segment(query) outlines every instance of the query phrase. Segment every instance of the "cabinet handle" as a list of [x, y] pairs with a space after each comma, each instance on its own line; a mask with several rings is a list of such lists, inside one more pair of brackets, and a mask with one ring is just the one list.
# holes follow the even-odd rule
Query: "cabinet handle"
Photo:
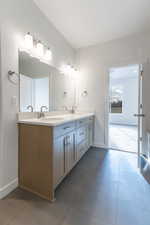
[[64, 146], [68, 145], [67, 144], [67, 138], [65, 136], [64, 141]]
[[66, 146], [71, 144], [70, 140], [70, 136], [66, 136], [65, 139], [65, 146]]
[[64, 174], [66, 171], [66, 138], [64, 138]]
[[75, 134], [73, 134], [73, 143], [74, 155], [74, 162], [76, 159], [76, 151], [75, 138]]
[[78, 135], [80, 136], [84, 135], [84, 132], [82, 132]]

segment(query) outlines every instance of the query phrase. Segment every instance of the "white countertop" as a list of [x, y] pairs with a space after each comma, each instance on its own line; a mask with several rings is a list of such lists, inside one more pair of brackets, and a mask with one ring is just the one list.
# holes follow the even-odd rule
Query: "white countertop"
[[56, 115], [43, 117], [38, 119], [39, 118], [29, 118], [23, 119], [23, 118], [19, 120], [18, 119], [18, 123], [27, 124], [37, 125], [52, 126], [57, 126], [70, 122], [85, 118], [92, 116], [94, 116], [94, 113], [76, 113], [74, 114], [68, 114]]

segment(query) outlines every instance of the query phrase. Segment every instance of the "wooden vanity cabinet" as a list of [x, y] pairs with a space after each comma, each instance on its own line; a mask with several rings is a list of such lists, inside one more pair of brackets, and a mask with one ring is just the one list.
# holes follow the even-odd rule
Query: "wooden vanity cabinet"
[[54, 163], [54, 169], [53, 173], [54, 187], [56, 188], [58, 185], [62, 180], [70, 171], [73, 167], [76, 162], [76, 151], [75, 136], [75, 132], [71, 132], [64, 136], [61, 136], [55, 139], [54, 142], [54, 151], [53, 155]]
[[38, 195], [43, 198], [53, 201], [54, 199], [54, 193], [53, 189], [54, 185], [53, 176], [52, 176], [54, 168], [53, 167], [54, 164], [53, 159], [53, 131], [51, 127], [38, 125], [19, 124], [19, 185], [21, 188], [31, 192]]
[[55, 199], [54, 196], [55, 189], [64, 178], [71, 170], [81, 158], [89, 148], [92, 144], [93, 132], [93, 117], [90, 118], [92, 119], [88, 118], [54, 127], [39, 125], [19, 124], [19, 185], [20, 187], [36, 194], [48, 200], [52, 201]]

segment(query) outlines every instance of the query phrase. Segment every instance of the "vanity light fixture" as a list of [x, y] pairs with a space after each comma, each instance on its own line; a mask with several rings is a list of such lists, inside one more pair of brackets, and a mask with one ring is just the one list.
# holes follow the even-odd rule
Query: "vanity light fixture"
[[51, 48], [48, 48], [45, 53], [44, 58], [44, 60], [49, 61], [53, 60], [52, 59], [52, 53], [50, 49]]
[[31, 50], [33, 47], [33, 38], [31, 34], [30, 33], [29, 31], [25, 36], [24, 40], [25, 46], [25, 47], [27, 50]]
[[79, 71], [69, 64], [65, 65], [62, 65], [60, 69], [60, 73], [64, 74], [65, 75], [74, 76], [78, 74], [79, 72]]
[[78, 74], [79, 76], [79, 71], [76, 69], [74, 69], [73, 73], [73, 77], [76, 78], [77, 78]]
[[42, 62], [48, 64], [50, 64], [50, 62], [52, 59], [52, 53], [50, 49], [51, 48], [45, 48], [45, 47], [42, 43], [41, 41], [36, 41], [30, 33], [29, 31], [24, 37], [24, 42], [23, 40], [22, 44], [19, 49], [21, 51], [28, 53], [31, 57], [39, 59]]
[[66, 65], [64, 63], [60, 68], [60, 73], [64, 74], [65, 76], [66, 72]]
[[42, 41], [38, 41], [37, 46], [36, 44], [36, 48], [37, 56], [40, 58], [42, 58], [44, 53], [44, 47], [42, 43], [40, 42]]
[[75, 70], [73, 66], [71, 66], [70, 69], [70, 75], [74, 75]]
[[72, 67], [68, 64], [66, 67], [66, 75], [71, 75], [72, 71]]

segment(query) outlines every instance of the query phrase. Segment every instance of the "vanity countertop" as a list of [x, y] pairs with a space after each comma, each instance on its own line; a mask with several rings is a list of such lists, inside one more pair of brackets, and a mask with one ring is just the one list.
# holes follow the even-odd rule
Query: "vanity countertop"
[[24, 124], [41, 125], [46, 126], [50, 126], [54, 127], [57, 126], [70, 122], [86, 118], [93, 116], [94, 116], [94, 113], [77, 113], [73, 114], [65, 114], [53, 116], [48, 116], [40, 118], [32, 118], [22, 119], [18, 120], [18, 123]]

